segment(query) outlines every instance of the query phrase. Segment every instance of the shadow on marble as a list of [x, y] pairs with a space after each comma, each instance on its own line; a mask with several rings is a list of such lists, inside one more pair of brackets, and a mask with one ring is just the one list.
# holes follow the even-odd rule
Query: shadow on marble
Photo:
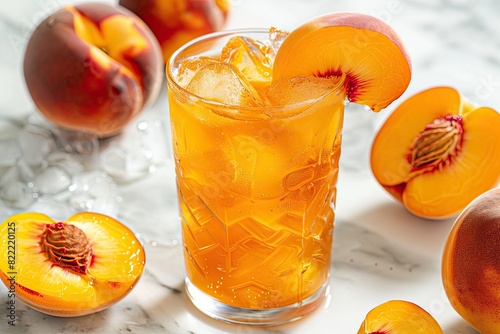
[[455, 220], [455, 217], [441, 220], [431, 220], [418, 217], [410, 213], [400, 204], [392, 200], [378, 203], [377, 205], [370, 206], [351, 214], [346, 219], [341, 218], [336, 221], [336, 228], [346, 223], [350, 223], [377, 234], [381, 237], [385, 238], [385, 242], [380, 239], [380, 243], [394, 243], [406, 249], [406, 251], [413, 252], [422, 257], [424, 260], [432, 263], [440, 260], [441, 255], [446, 239]]
[[444, 333], [449, 334], [480, 334], [480, 333], [476, 331], [476, 330], [466, 323], [461, 319], [457, 319], [452, 323], [442, 327]]
[[422, 272], [427, 270], [431, 270], [432, 266], [426, 258], [416, 253], [411, 252], [379, 234], [366, 229], [354, 224], [345, 223], [339, 224], [335, 227], [335, 239], [333, 248], [332, 259], [334, 271], [339, 268], [347, 268], [362, 271], [369, 275], [375, 275], [389, 279], [418, 279], [418, 275]]

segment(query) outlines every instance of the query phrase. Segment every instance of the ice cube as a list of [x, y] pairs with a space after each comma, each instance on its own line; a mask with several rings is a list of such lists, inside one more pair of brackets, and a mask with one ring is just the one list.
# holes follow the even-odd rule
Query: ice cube
[[[44, 160], [48, 153], [57, 152], [61, 154], [67, 153], [80, 160], [82, 164], [90, 168], [97, 168], [99, 149], [99, 140], [96, 135], [89, 133], [61, 128], [49, 123], [38, 115], [34, 114], [29, 117], [25, 128], [30, 132], [46, 138], [50, 141], [48, 147], [44, 147], [45, 151]], [[27, 161], [33, 165], [33, 161], [29, 160]]]
[[77, 211], [92, 211], [110, 215], [111, 216], [116, 216], [121, 200], [121, 198], [118, 193], [117, 185], [113, 178], [109, 176], [105, 171], [95, 170], [94, 171], [81, 173], [74, 177], [71, 189], [73, 193], [69, 201], [70, 206]]
[[185, 88], [189, 83], [198, 70], [199, 70], [204, 66], [210, 63], [217, 62], [213, 58], [207, 57], [200, 57], [193, 59], [188, 59], [182, 62], [176, 72], [175, 80], [180, 86]]
[[147, 174], [156, 170], [157, 166], [166, 162], [169, 154], [169, 138], [167, 138], [167, 128], [164, 122], [157, 120], [153, 121], [140, 121], [135, 128], [128, 129], [126, 136], [120, 136], [111, 141], [108, 147], [102, 150], [101, 161], [101, 167], [119, 182], [127, 182], [142, 177]]
[[155, 164], [163, 164], [168, 160], [173, 160], [171, 153], [170, 146], [169, 126], [163, 120], [152, 120], [150, 121], [142, 121], [137, 124], [136, 132], [142, 144], [147, 148], [148, 156], [150, 156], [151, 163]]
[[89, 133], [71, 130], [60, 128], [53, 128], [52, 131], [59, 149], [65, 152], [70, 153], [84, 155], [90, 155], [98, 153], [98, 139], [97, 135]]
[[19, 175], [19, 180], [26, 182], [26, 183], [32, 181], [35, 175], [35, 171], [33, 169], [27, 162], [22, 159], [21, 159], [17, 162], [17, 166]]
[[0, 190], [0, 199], [6, 204], [11, 207], [18, 208], [26, 208], [33, 203], [36, 197], [36, 194], [34, 194], [33, 189], [26, 184], [18, 180], [14, 180], [3, 186]]
[[269, 47], [260, 42], [248, 37], [238, 36], [230, 39], [223, 49], [220, 56], [220, 60], [234, 65], [243, 75], [246, 79], [256, 87], [265, 87], [271, 82], [272, 74], [272, 61], [267, 55], [268, 49]]
[[22, 157], [30, 166], [39, 166], [54, 146], [55, 145], [52, 133], [48, 130], [32, 124], [26, 124], [19, 134], [18, 138], [17, 138], [22, 151]]
[[278, 50], [285, 39], [287, 37], [289, 33], [285, 31], [273, 27], [270, 29], [269, 36], [268, 47], [266, 50], [266, 55], [272, 63], [273, 62], [274, 62], [275, 57]]
[[16, 164], [17, 160], [21, 157], [22, 153], [19, 144], [16, 139], [10, 139], [8, 140], [0, 141], [0, 152], [2, 152], [0, 158], [0, 167], [8, 166], [12, 166]]
[[287, 79], [283, 79], [272, 83], [270, 87], [266, 91], [266, 96], [270, 104], [274, 106], [283, 106], [318, 99], [334, 91], [338, 85], [338, 80], [334, 78], [327, 78], [308, 76], [301, 77], [295, 77]]
[[55, 166], [49, 166], [36, 175], [33, 181], [34, 186], [40, 194], [47, 195], [54, 195], [62, 192], [68, 189], [71, 184], [71, 176], [63, 169], [59, 167]]
[[55, 151], [48, 155], [47, 160], [48, 164], [52, 166], [56, 166], [62, 169], [67, 173], [72, 176], [77, 174], [83, 171], [84, 167], [82, 164], [82, 159], [78, 155], [66, 153], [66, 152]]
[[34, 178], [34, 173], [32, 169], [24, 160], [20, 160], [17, 166], [12, 166], [6, 169], [0, 177], [0, 188], [4, 187], [4, 186], [13, 181], [18, 181], [26, 183], [30, 182]]
[[21, 129], [21, 127], [17, 122], [5, 119], [0, 119], [0, 141], [7, 141], [15, 138], [18, 134]]
[[217, 63], [209, 63], [202, 67], [193, 77], [186, 89], [193, 94], [203, 98], [229, 105], [235, 106], [252, 107], [262, 106], [264, 104], [262, 98], [252, 85], [249, 83], [233, 65], [226, 63]]
[[[103, 154], [101, 158], [101, 164], [103, 169], [107, 172], [114, 177], [116, 177], [118, 181], [127, 181], [138, 178], [144, 174], [143, 170], [145, 165], [141, 164], [137, 164], [137, 161], [135, 161], [134, 166], [134, 171], [130, 166], [130, 162], [133, 160], [129, 158], [129, 155], [126, 149], [117, 145], [113, 145], [113, 146], [106, 150]], [[144, 162], [141, 158], [140, 162]]]

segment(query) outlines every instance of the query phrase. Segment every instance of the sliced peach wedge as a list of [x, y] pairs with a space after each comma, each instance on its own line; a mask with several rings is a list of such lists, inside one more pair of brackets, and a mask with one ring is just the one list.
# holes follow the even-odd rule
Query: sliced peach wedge
[[314, 18], [293, 30], [283, 42], [277, 53], [273, 68], [273, 81], [299, 76], [335, 77], [346, 76], [345, 85], [346, 94], [349, 101], [367, 106], [376, 112], [386, 107], [396, 99], [403, 94], [409, 84], [411, 77], [411, 61], [404, 45], [399, 37], [389, 25], [375, 17], [358, 13], [331, 13]]
[[98, 213], [77, 213], [64, 222], [56, 222], [44, 214], [36, 213], [20, 213], [5, 220], [0, 227], [0, 250], [7, 258], [0, 263], [0, 278], [7, 287], [17, 298], [36, 310], [51, 315], [64, 317], [79, 316], [100, 311], [116, 303], [129, 293], [142, 274], [145, 264], [145, 254], [142, 246], [131, 230], [113, 218]]
[[444, 332], [436, 320], [426, 311], [418, 305], [408, 301], [402, 300], [391, 300], [378, 305], [368, 312], [359, 329], [357, 334], [404, 334], [408, 333], [417, 334], [443, 334]]
[[411, 96], [395, 109], [379, 130], [374, 140], [371, 150], [371, 169], [376, 179], [394, 198], [400, 202], [413, 214], [430, 219], [442, 219], [451, 217], [457, 214], [477, 196], [498, 184], [500, 180], [500, 114], [489, 107], [478, 107], [464, 98], [457, 90], [451, 87], [433, 87]]

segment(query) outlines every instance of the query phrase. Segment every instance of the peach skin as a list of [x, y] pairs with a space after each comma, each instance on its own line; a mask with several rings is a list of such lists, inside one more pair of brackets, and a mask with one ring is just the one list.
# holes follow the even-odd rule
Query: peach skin
[[226, 0], [176, 0], [172, 1], [156, 0], [120, 0], [119, 4], [135, 13], [138, 16], [148, 25], [160, 43], [162, 50], [164, 63], [166, 63], [174, 51], [181, 46], [191, 40], [204, 34], [220, 30], [223, 28], [227, 19], [230, 7], [230, 1]]
[[142, 274], [145, 264], [145, 254], [142, 246], [131, 230], [113, 218], [95, 213], [85, 212], [73, 215], [64, 222], [57, 222], [45, 215], [38, 213], [20, 213], [6, 219], [0, 226], [0, 251], [7, 256], [7, 260], [0, 263], [0, 278], [6, 286], [15, 292], [15, 296], [29, 306], [43, 313], [63, 317], [80, 316], [100, 311], [116, 303], [128, 294], [136, 284]]
[[455, 310], [472, 326], [482, 334], [493, 334], [500, 333], [500, 192], [500, 188], [494, 188], [482, 194], [472, 201], [461, 213], [456, 220], [446, 241], [442, 261], [442, 280], [448, 299]]
[[352, 102], [368, 106], [374, 111], [378, 111], [386, 107], [395, 100], [406, 90], [411, 78], [411, 62], [407, 51], [400, 38], [392, 28], [384, 22], [372, 16], [356, 13], [333, 13], [314, 18], [295, 29], [284, 41], [276, 56], [273, 72], [273, 81], [296, 76], [338, 77], [344, 72], [346, 76], [345, 87], [348, 99]]
[[465, 99], [456, 89], [449, 87], [434, 87], [413, 95], [396, 108], [379, 130], [372, 145], [370, 161], [373, 174], [381, 186], [415, 215], [431, 219], [444, 219], [458, 214], [471, 201], [480, 194], [498, 184], [500, 180], [500, 121], [500, 114], [491, 108], [477, 106]]
[[378, 305], [368, 312], [359, 329], [357, 334], [405, 334], [409, 333], [414, 334], [444, 334], [444, 333], [437, 321], [426, 311], [419, 306], [411, 302], [403, 300], [391, 300]]
[[36, 106], [47, 119], [64, 128], [93, 133], [101, 137], [108, 137], [118, 133], [147, 106], [156, 99], [164, 77], [161, 53], [157, 40], [147, 26], [134, 14], [125, 9], [97, 3], [88, 3], [63, 8], [46, 18], [35, 30], [29, 40], [24, 57], [24, 75], [28, 90]]

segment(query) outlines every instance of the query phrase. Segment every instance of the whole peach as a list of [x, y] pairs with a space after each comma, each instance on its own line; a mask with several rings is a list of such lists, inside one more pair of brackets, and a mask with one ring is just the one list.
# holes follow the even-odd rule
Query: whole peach
[[40, 111], [47, 119], [64, 128], [93, 133], [101, 137], [105, 137], [117, 134], [150, 103], [156, 99], [163, 80], [163, 65], [159, 44], [150, 30], [136, 15], [125, 9], [97, 3], [88, 3], [62, 8], [45, 19], [35, 30], [29, 40], [24, 56], [24, 74], [28, 90], [34, 102]]
[[127, 8], [139, 16], [151, 29], [157, 38], [162, 48], [164, 60], [165, 64], [173, 52], [179, 47], [189, 41], [201, 35], [220, 30], [225, 24], [229, 10], [229, 0], [172, 0], [168, 1], [160, 0], [119, 0], [120, 5]]
[[443, 254], [442, 273], [443, 284], [447, 295], [453, 308], [472, 326], [483, 334], [493, 334], [500, 333], [500, 188], [495, 188], [480, 195], [467, 206], [457, 218], [448, 236]]

